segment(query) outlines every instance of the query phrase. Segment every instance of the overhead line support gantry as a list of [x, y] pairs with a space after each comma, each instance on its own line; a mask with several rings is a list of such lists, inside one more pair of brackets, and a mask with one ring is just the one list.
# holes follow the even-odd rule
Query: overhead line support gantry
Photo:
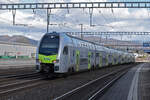
[[77, 35], [84, 34], [86, 36], [90, 36], [90, 35], [94, 36], [107, 35], [150, 35], [150, 32], [81, 32], [83, 33], [79, 32], [64, 32], [72, 35]]
[[74, 8], [150, 8], [150, 2], [70, 2], [68, 3], [21, 3], [5, 4], [0, 4], [0, 10], [6, 10], [10, 9], [8, 10], [17, 9], [59, 9]]

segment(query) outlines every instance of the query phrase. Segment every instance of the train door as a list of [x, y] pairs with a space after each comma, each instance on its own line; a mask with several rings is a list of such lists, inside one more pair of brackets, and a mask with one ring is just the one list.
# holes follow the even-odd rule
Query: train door
[[99, 65], [100, 58], [99, 57], [99, 53], [96, 53], [96, 54], [95, 58], [96, 56], [95, 62], [96, 60], [95, 64], [96, 62], [96, 67], [100, 66]]
[[122, 64], [122, 57], [123, 56], [119, 55], [120, 60], [119, 63], [120, 64]]
[[112, 65], [112, 55], [111, 52], [108, 56], [108, 65]]
[[114, 65], [118, 64], [117, 63], [117, 54], [115, 52], [113, 56], [114, 60]]
[[112, 53], [112, 65], [115, 65], [115, 55], [116, 54]]
[[113, 63], [113, 54], [114, 53], [110, 52], [108, 58], [109, 65], [112, 65]]
[[76, 51], [76, 71], [78, 72], [79, 71], [80, 61], [80, 52], [78, 51]]
[[69, 53], [68, 46], [65, 46], [63, 50], [63, 65], [66, 69], [68, 72], [69, 59]]
[[71, 37], [71, 42], [72, 46], [70, 46], [70, 51], [69, 49], [70, 52], [69, 53], [70, 65], [73, 69], [74, 72], [75, 67], [74, 69], [75, 65], [75, 49], [74, 51], [75, 47], [74, 42], [72, 38]]
[[123, 64], [123, 54], [121, 57], [121, 64]]
[[112, 65], [114, 65], [114, 53], [112, 53]]
[[103, 66], [106, 66], [106, 61], [107, 63], [106, 59], [107, 61], [106, 57], [106, 53], [104, 52], [102, 52], [102, 60], [103, 64], [102, 62]]
[[106, 66], [110, 65], [109, 64], [109, 54], [106, 53]]
[[117, 53], [115, 58], [116, 58], [115, 64], [118, 65], [119, 60], [118, 62], [119, 57]]

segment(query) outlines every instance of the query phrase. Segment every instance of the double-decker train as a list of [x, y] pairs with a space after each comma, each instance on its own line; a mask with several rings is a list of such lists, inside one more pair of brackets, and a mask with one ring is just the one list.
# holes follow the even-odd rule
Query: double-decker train
[[97, 68], [106, 67], [108, 66], [121, 64], [130, 63], [134, 62], [134, 55], [130, 53], [125, 52], [116, 50], [114, 49], [110, 49], [92, 42], [80, 39], [81, 38], [74, 37], [66, 33], [59, 33], [54, 32], [50, 33], [46, 33], [42, 38], [39, 43], [39, 45], [37, 49], [36, 64], [36, 70], [39, 72], [51, 74], [62, 74], [75, 72]]

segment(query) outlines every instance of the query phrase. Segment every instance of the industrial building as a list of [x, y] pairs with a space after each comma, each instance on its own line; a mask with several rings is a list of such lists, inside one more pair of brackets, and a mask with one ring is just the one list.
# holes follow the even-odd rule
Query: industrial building
[[0, 57], [1, 59], [6, 58], [34, 58], [36, 54], [36, 46], [31, 45], [22, 43], [13, 43], [1, 42], [0, 40]]

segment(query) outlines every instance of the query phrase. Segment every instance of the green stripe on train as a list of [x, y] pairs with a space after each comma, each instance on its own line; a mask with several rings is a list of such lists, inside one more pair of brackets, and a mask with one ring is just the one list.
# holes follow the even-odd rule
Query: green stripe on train
[[112, 54], [112, 65], [115, 65], [115, 54]]
[[102, 55], [103, 54], [99, 53], [99, 58], [100, 62], [99, 63], [99, 67], [102, 67]]
[[116, 63], [114, 64], [118, 65], [118, 61], [119, 57], [120, 56], [116, 55]]
[[80, 59], [79, 61], [80, 57], [80, 52], [78, 51], [76, 51], [76, 71], [79, 71]]
[[109, 54], [106, 54], [106, 66], [110, 65], [109, 64]]
[[40, 54], [38, 56], [40, 61], [43, 63], [53, 63], [54, 59], [55, 61], [58, 55], [57, 54], [55, 55], [51, 55], [47, 56]]
[[88, 69], [91, 69], [91, 52], [88, 52]]

